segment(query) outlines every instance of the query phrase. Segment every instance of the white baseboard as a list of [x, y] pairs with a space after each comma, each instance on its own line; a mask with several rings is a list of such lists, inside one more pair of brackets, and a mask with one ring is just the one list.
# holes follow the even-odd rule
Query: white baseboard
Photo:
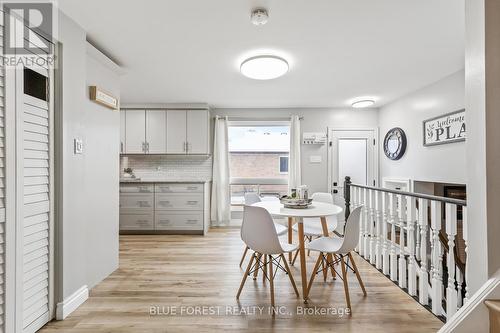
[[61, 302], [57, 303], [56, 310], [56, 320], [62, 320], [64, 319], [75, 310], [89, 298], [89, 292], [88, 287], [85, 285], [83, 286]]

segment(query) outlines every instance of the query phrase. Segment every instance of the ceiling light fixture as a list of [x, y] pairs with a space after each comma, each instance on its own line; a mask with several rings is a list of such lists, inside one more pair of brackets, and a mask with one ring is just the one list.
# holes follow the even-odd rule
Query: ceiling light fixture
[[268, 80], [277, 78], [287, 73], [289, 69], [289, 63], [284, 59], [276, 56], [270, 55], [261, 55], [259, 56], [252, 57], [243, 61], [240, 66], [240, 73], [247, 77], [258, 80]]
[[372, 106], [375, 104], [375, 101], [370, 99], [365, 99], [361, 100], [358, 100], [353, 102], [351, 105], [354, 108], [364, 108]]
[[269, 16], [267, 10], [264, 8], [257, 8], [251, 11], [251, 21], [254, 25], [258, 26], [266, 24], [268, 22]]

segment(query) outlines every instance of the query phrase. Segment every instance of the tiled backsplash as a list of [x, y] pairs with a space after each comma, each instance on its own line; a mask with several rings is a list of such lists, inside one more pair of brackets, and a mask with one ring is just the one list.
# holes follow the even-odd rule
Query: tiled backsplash
[[129, 155], [131, 156], [122, 156], [120, 162], [120, 175], [123, 175], [123, 169], [127, 167], [132, 168], [136, 177], [143, 179], [176, 180], [195, 180], [204, 181], [211, 180], [212, 176], [212, 157], [186, 156], [157, 156], [153, 155], [145, 156]]

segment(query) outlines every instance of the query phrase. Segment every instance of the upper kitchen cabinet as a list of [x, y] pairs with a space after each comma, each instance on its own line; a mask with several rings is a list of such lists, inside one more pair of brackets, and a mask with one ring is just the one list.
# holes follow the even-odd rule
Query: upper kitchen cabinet
[[167, 110], [167, 153], [172, 154], [186, 154], [186, 133], [187, 119], [185, 110]]
[[145, 152], [146, 110], [126, 110], [125, 129], [125, 153], [130, 154], [144, 154]]
[[187, 119], [186, 134], [187, 150], [186, 148], [188, 154], [209, 154], [209, 115], [207, 110], [191, 110], [187, 112]]
[[163, 110], [147, 110], [146, 113], [146, 148], [146, 153], [153, 154], [164, 154], [167, 150], [167, 111]]
[[125, 153], [126, 133], [126, 112], [123, 110], [121, 110], [120, 113], [120, 153]]
[[209, 114], [208, 110], [167, 110], [167, 154], [197, 154], [204, 155], [209, 154]]
[[121, 153], [126, 154], [151, 154], [208, 155], [210, 151], [209, 146], [209, 114], [208, 110], [134, 110], [130, 109], [122, 112], [121, 125]]

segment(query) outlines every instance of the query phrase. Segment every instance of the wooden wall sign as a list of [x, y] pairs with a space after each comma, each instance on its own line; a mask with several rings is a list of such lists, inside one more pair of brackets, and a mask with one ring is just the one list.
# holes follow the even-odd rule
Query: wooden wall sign
[[117, 111], [119, 102], [118, 103], [118, 98], [117, 98], [110, 94], [104, 91], [96, 86], [91, 86], [89, 87], [90, 93], [90, 99], [95, 102], [102, 105]]
[[429, 119], [423, 121], [423, 146], [431, 146], [462, 141], [466, 140], [465, 108], [463, 109]]

